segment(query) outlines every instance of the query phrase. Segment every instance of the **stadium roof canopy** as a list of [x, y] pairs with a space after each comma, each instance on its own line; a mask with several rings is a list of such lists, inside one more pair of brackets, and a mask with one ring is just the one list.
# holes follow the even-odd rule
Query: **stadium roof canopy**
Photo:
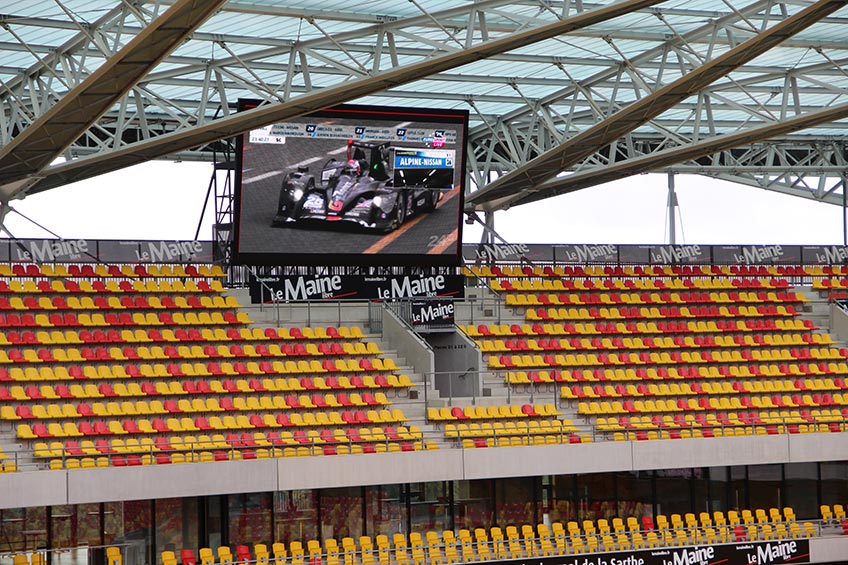
[[[591, 2], [583, 0], [359, 0], [18, 0], [6, 4], [0, 17], [0, 202], [14, 199], [155, 158], [206, 159], [217, 140], [341, 102], [462, 109], [471, 111], [469, 209], [493, 211], [649, 171], [697, 173], [842, 205], [848, 150], [845, 129], [848, 107], [848, 0], [624, 0]], [[267, 102], [253, 111], [235, 113], [238, 98], [258, 98]]]

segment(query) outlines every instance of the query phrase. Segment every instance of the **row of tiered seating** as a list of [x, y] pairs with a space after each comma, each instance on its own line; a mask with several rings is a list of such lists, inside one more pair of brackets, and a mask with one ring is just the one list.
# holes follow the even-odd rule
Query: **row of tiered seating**
[[693, 277], [702, 278], [717, 277], [721, 278], [736, 277], [782, 277], [814, 278], [831, 277], [848, 277], [848, 267], [843, 265], [808, 265], [804, 266], [790, 265], [654, 265], [650, 266], [630, 265], [586, 265], [540, 266], [535, 267], [511, 265], [475, 265], [465, 267], [464, 271], [467, 276], [483, 278], [539, 278], [546, 277], [569, 278], [598, 278], [613, 277], [618, 278]]
[[[778, 335], [795, 339], [795, 334], [800, 334], [805, 343], [820, 343], [806, 340], [816, 339], [811, 332], [817, 329], [809, 320], [793, 319], [742, 320], [729, 321], [709, 319], [694, 321], [676, 321], [618, 322], [537, 323], [511, 324], [469, 325], [462, 327], [470, 337], [519, 337], [548, 336], [552, 337], [571, 336], [640, 336], [645, 334], [661, 336], [681, 334], [684, 338], [690, 334], [705, 339], [711, 333], [715, 339], [722, 333], [741, 334], [743, 340], [748, 333], [754, 337], [768, 333], [773, 334], [773, 339]], [[821, 340], [829, 337], [822, 335]]]
[[123, 439], [106, 439], [59, 442], [36, 442], [34, 452], [36, 457], [49, 458], [50, 469], [71, 469], [116, 466], [129, 466], [233, 460], [239, 460], [319, 455], [334, 455], [415, 451], [438, 448], [431, 442], [426, 442], [418, 426], [384, 426], [383, 427], [286, 431], [253, 432], [204, 435], [164, 436]]
[[847, 350], [836, 348], [832, 339], [798, 314], [807, 299], [791, 287], [785, 276], [842, 276], [843, 267], [787, 269], [780, 268], [652, 267], [523, 268], [480, 273], [517, 313], [524, 313], [525, 323], [468, 325], [462, 329], [477, 342], [491, 370], [501, 372], [510, 386], [559, 388], [561, 400], [611, 439], [645, 439], [747, 434], [834, 432], [848, 429]]
[[0, 352], [0, 420], [14, 423], [18, 439], [35, 444], [35, 456], [49, 462], [51, 467], [87, 467], [107, 464], [126, 465], [244, 458], [427, 449], [417, 428], [407, 428], [408, 418], [388, 399], [415, 386], [358, 326], [285, 328], [255, 328], [234, 298], [225, 294], [220, 279], [225, 275], [218, 267], [196, 266], [15, 265], [0, 270]]
[[817, 536], [816, 526], [808, 522], [797, 522], [791, 508], [768, 510], [707, 513], [649, 517], [590, 521], [531, 525], [468, 529], [460, 529], [457, 535], [451, 530], [404, 534], [350, 537], [339, 540], [328, 538], [322, 543], [316, 540], [273, 543], [271, 550], [264, 544], [236, 546], [234, 556], [230, 547], [201, 548], [196, 557], [193, 550], [183, 549], [178, 556], [172, 551], [162, 552], [162, 565], [196, 565], [199, 557], [201, 565], [212, 565], [216, 563], [248, 562], [271, 563], [275, 565], [303, 565], [307, 562], [331, 565], [435, 565], [529, 558], [611, 551], [760, 540], [777, 540]]
[[0, 278], [28, 278], [32, 279], [45, 278], [125, 278], [129, 279], [150, 277], [171, 279], [178, 278], [222, 279], [226, 277], [226, 273], [217, 265], [167, 264], [110, 265], [100, 264], [71, 264], [67, 265], [46, 263], [39, 265], [35, 264], [5, 263], [0, 265]]
[[35, 331], [11, 331], [5, 336], [8, 341], [0, 345], [15, 345], [23, 343], [30, 345], [43, 344], [143, 343], [180, 342], [280, 341], [301, 340], [351, 340], [362, 339], [366, 337], [359, 326], [325, 327], [264, 328], [211, 328], [193, 329], [177, 328], [173, 329], [139, 328], [132, 330], [82, 330], [78, 332], [73, 330]]
[[589, 436], [579, 434], [572, 421], [559, 419], [559, 412], [553, 404], [502, 405], [428, 408], [427, 418], [431, 422], [439, 424], [444, 423], [443, 430], [447, 439], [456, 441], [464, 448], [473, 448], [518, 445], [534, 445], [564, 443], [580, 443], [591, 440]]

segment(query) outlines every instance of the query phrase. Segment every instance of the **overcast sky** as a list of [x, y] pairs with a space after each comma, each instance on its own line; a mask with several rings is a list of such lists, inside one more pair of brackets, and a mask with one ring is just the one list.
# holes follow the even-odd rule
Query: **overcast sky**
[[[141, 165], [29, 197], [13, 203], [13, 207], [63, 238], [122, 239], [190, 239], [194, 238], [212, 172], [212, 164], [187, 162], [177, 163], [158, 161]], [[702, 177], [678, 175], [675, 182], [679, 201], [678, 243], [719, 244], [777, 243], [782, 244], [841, 244], [843, 240], [843, 221], [840, 207]], [[496, 229], [503, 238], [512, 243], [668, 243], [667, 216], [667, 177], [663, 175], [641, 175], [632, 178], [496, 213]], [[48, 233], [14, 212], [5, 219], [9, 230], [17, 237], [52, 237]], [[213, 204], [210, 200], [199, 235], [200, 239], [212, 239]], [[480, 239], [481, 227], [464, 225], [463, 241], [477, 243]]]

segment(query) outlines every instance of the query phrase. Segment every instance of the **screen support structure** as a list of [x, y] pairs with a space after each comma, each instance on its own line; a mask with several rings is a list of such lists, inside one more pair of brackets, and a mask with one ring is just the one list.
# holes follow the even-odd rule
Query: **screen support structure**
[[201, 226], [211, 196], [214, 202], [215, 222], [213, 226], [213, 239], [215, 246], [215, 262], [226, 268], [231, 265], [233, 229], [234, 181], [233, 175], [236, 168], [235, 155], [235, 140], [231, 138], [222, 141], [223, 150], [219, 150], [216, 146], [213, 150], [213, 170], [210, 179], [206, 197], [195, 234], [195, 241], [199, 238]]

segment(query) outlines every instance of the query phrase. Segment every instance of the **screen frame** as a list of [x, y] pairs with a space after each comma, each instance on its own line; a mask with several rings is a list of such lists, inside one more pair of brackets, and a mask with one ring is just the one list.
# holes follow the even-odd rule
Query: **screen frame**
[[[339, 118], [351, 120], [360, 115], [368, 119], [389, 121], [402, 120], [432, 121], [443, 122], [447, 125], [455, 125], [462, 135], [462, 142], [455, 147], [460, 156], [456, 161], [460, 168], [458, 202], [456, 223], [457, 239], [454, 245], [455, 253], [432, 254], [420, 253], [338, 253], [242, 252], [240, 248], [244, 161], [243, 157], [248, 131], [236, 137], [234, 193], [233, 198], [233, 217], [232, 264], [267, 266], [282, 265], [311, 266], [335, 265], [339, 266], [412, 267], [416, 266], [435, 267], [460, 267], [462, 260], [462, 233], [467, 174], [467, 148], [469, 111], [459, 109], [442, 109], [372, 105], [342, 104], [306, 114], [298, 117], [314, 117], [318, 119]], [[238, 99], [238, 111], [246, 111], [257, 107], [263, 102], [255, 99]]]

